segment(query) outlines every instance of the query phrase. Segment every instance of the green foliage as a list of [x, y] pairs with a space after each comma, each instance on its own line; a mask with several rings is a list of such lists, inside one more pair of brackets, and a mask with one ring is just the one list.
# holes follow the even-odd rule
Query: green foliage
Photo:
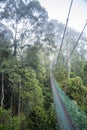
[[11, 129], [11, 125], [10, 127], [11, 124], [11, 121], [10, 116], [8, 111], [4, 110], [1, 108], [0, 109], [0, 130], [10, 130]]
[[0, 60], [4, 59], [3, 60], [10, 58], [11, 50], [9, 47], [10, 47], [10, 43], [6, 42], [1, 44], [0, 45]]
[[52, 104], [54, 103], [50, 104], [48, 112], [47, 111], [48, 116], [46, 117], [48, 117], [47, 122], [48, 122], [46, 126], [46, 130], [48, 130], [50, 127], [50, 130], [58, 130], [57, 127], [57, 123], [56, 114], [54, 110], [54, 105]]
[[[81, 111], [81, 107], [79, 110], [78, 102], [77, 104], [76, 100], [72, 100], [67, 96], [66, 96], [64, 92], [60, 87], [55, 80], [55, 78], [53, 81], [56, 88], [56, 90], [58, 93], [61, 100], [59, 100], [63, 102], [61, 103], [64, 104], [65, 108], [66, 109], [62, 109], [62, 107], [60, 103], [61, 102], [57, 102], [57, 96], [55, 96], [57, 94], [54, 93], [55, 103], [55, 104], [57, 107], [55, 108], [57, 108], [59, 104], [59, 109], [56, 109], [56, 112], [57, 112], [59, 119], [63, 120], [62, 121], [62, 125], [61, 123], [59, 124], [66, 127], [64, 128], [68, 128], [67, 129], [71, 127], [67, 125], [69, 124], [66, 122], [66, 119], [68, 118], [64, 118], [64, 113], [68, 113], [65, 115], [69, 114], [69, 115], [72, 120], [72, 121], [75, 125], [78, 130], [79, 128], [79, 130], [84, 128], [84, 130], [86, 130], [87, 128], [87, 115], [82, 109]], [[78, 76], [75, 80], [77, 80], [79, 78], [80, 79]], [[83, 107], [83, 104], [82, 105]]]
[[22, 130], [27, 130], [24, 128], [23, 123], [24, 121], [25, 123], [25, 116], [23, 114], [19, 117], [20, 116], [11, 117], [10, 113], [11, 115], [11, 111], [8, 111], [4, 109], [0, 108], [0, 130], [19, 130], [21, 126], [23, 128], [25, 129]]
[[21, 116], [17, 116], [13, 117], [11, 122], [12, 124], [12, 126], [11, 126], [13, 130], [17, 130], [21, 129], [22, 130], [22, 129], [25, 130], [26, 130], [26, 116], [25, 118], [24, 114], [19, 115]]
[[86, 112], [87, 109], [86, 98], [85, 96], [87, 92], [87, 89], [83, 84], [81, 77], [77, 76], [77, 77], [69, 79], [59, 81], [58, 84], [59, 82], [61, 86], [64, 91], [65, 91], [66, 95], [68, 95], [70, 99], [75, 100], [81, 109], [82, 109]]
[[28, 128], [32, 129], [32, 130], [36, 129], [37, 130], [41, 130], [42, 129], [43, 130], [45, 126], [44, 126], [46, 119], [47, 116], [45, 110], [39, 106], [35, 107], [35, 109], [27, 116], [27, 120], [29, 124], [28, 123]]
[[[23, 0], [16, 1], [10, 0], [9, 1], [5, 3], [2, 13], [0, 10], [0, 17], [3, 22], [3, 18], [8, 24], [10, 21], [10, 29], [14, 31], [12, 34], [11, 40], [13, 40], [10, 46], [10, 43], [0, 44], [0, 72], [5, 74], [4, 75], [4, 99], [4, 109], [0, 109], [0, 130], [48, 130], [48, 129], [52, 130], [56, 130], [56, 119], [55, 117], [52, 97], [50, 85], [49, 74], [49, 65], [50, 61], [49, 59], [49, 55], [48, 55], [44, 53], [49, 53], [48, 50], [52, 51], [52, 47], [56, 47], [54, 45], [54, 40], [52, 40], [53, 36], [51, 32], [49, 35], [49, 30], [51, 26], [53, 28], [51, 24], [47, 23], [47, 13], [43, 7], [41, 7], [40, 3], [37, 1], [30, 1], [25, 3]], [[46, 24], [48, 28], [48, 39], [49, 45], [48, 42], [49, 48], [50, 49], [46, 48], [46, 52], [45, 51], [45, 50], [42, 52], [43, 49], [41, 43], [43, 34], [45, 36], [46, 36], [44, 31], [45, 27]], [[34, 43], [33, 41], [31, 45], [26, 46], [24, 42], [25, 42], [26, 38], [30, 41], [32, 36], [36, 36], [34, 38]], [[20, 115], [18, 115], [19, 105], [20, 107]], [[0, 92], [0, 100], [1, 98], [2, 94]], [[0, 86], [2, 82], [0, 80]], [[8, 109], [12, 109], [9, 112]], [[0, 77], [1, 79], [1, 75], [0, 73]]]
[[84, 70], [83, 73], [84, 71], [83, 76], [83, 81], [85, 86], [87, 87], [87, 67], [86, 62], [84, 66]]

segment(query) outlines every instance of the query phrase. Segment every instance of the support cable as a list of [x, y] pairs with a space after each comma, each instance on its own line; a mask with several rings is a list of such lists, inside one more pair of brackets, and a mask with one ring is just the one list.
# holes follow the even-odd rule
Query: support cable
[[68, 23], [71, 10], [72, 6], [73, 0], [71, 0], [70, 7], [68, 13], [68, 15], [66, 20], [66, 24], [64, 30], [63, 36], [61, 42], [59, 52], [57, 58], [58, 60], [60, 53], [60, 52], [62, 48], [63, 42], [65, 35], [66, 30]]
[[67, 60], [65, 66], [67, 64], [74, 51], [77, 46], [80, 39], [87, 25], [87, 21], [83, 28], [82, 32], [80, 33], [79, 37], [76, 42], [76, 44], [75, 44], [73, 49], [70, 54]]

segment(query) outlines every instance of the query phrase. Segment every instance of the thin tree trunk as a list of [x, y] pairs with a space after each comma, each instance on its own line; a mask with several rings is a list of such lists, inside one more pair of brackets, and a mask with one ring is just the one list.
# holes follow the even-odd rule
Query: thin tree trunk
[[67, 31], [67, 58], [68, 64], [67, 62], [68, 68], [68, 79], [70, 79], [71, 66], [70, 61], [69, 55], [70, 55], [69, 45], [68, 36], [68, 29]]
[[12, 95], [11, 97], [11, 118], [12, 116]]
[[18, 104], [18, 114], [20, 117], [21, 109], [21, 100], [20, 96], [21, 84], [21, 79], [20, 77], [19, 86], [19, 97], [18, 101], [19, 99]]
[[67, 54], [68, 66], [68, 79], [70, 79], [70, 69], [71, 71], [70, 66], [70, 62], [69, 53], [70, 55], [69, 50], [69, 42], [67, 40]]
[[16, 23], [15, 31], [14, 44], [14, 55], [16, 58], [17, 50], [17, 20]]
[[1, 95], [2, 93], [1, 102], [1, 107], [5, 106], [4, 105], [4, 74], [2, 72], [2, 90]]
[[13, 89], [12, 87], [12, 91], [11, 100], [11, 118], [13, 115]]
[[69, 58], [68, 65], [68, 79], [70, 79], [71, 67], [70, 60]]

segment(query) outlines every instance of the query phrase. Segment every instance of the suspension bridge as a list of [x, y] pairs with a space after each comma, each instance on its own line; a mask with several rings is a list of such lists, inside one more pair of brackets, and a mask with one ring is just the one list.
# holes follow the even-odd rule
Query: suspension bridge
[[56, 108], [56, 113], [58, 121], [58, 123], [60, 130], [87, 130], [87, 116], [85, 112], [81, 111], [78, 107], [78, 106], [75, 101], [70, 100], [68, 96], [66, 96], [64, 92], [60, 87], [56, 81], [51, 71], [50, 76], [50, 77], [52, 88], [54, 100], [55, 110]]
[[[52, 70], [51, 68], [50, 74], [50, 78], [52, 89], [53, 94], [54, 102], [56, 113], [56, 114], [58, 121], [58, 126], [60, 129], [61, 130], [87, 130], [87, 114], [78, 108], [78, 106], [76, 102], [71, 100], [68, 96], [66, 96], [64, 92], [58, 84], [53, 74]], [[57, 60], [59, 59], [59, 55], [60, 56], [63, 44], [63, 42], [65, 35], [69, 19], [70, 12], [72, 7], [73, 1], [74, 0], [71, 0], [70, 7], [69, 9], [67, 18], [64, 30], [63, 35], [60, 46], [57, 57]], [[87, 21], [82, 30], [82, 31], [79, 36], [69, 56], [68, 57], [68, 58], [65, 63], [65, 65], [67, 65], [69, 60], [78, 44], [79, 40], [81, 37], [87, 25]], [[59, 61], [56, 62], [58, 63]]]

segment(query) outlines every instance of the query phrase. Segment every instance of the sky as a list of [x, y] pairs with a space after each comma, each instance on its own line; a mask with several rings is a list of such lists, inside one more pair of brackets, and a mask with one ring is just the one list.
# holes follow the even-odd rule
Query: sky
[[[67, 17], [71, 1], [72, 0], [39, 0], [42, 6], [45, 7], [48, 13], [49, 18], [51, 19], [55, 19], [65, 24], [66, 22]], [[76, 30], [77, 31], [81, 32], [87, 20], [87, 0], [73, 0], [73, 2], [70, 14], [68, 26]], [[87, 28], [86, 26], [85, 32], [87, 35]]]

